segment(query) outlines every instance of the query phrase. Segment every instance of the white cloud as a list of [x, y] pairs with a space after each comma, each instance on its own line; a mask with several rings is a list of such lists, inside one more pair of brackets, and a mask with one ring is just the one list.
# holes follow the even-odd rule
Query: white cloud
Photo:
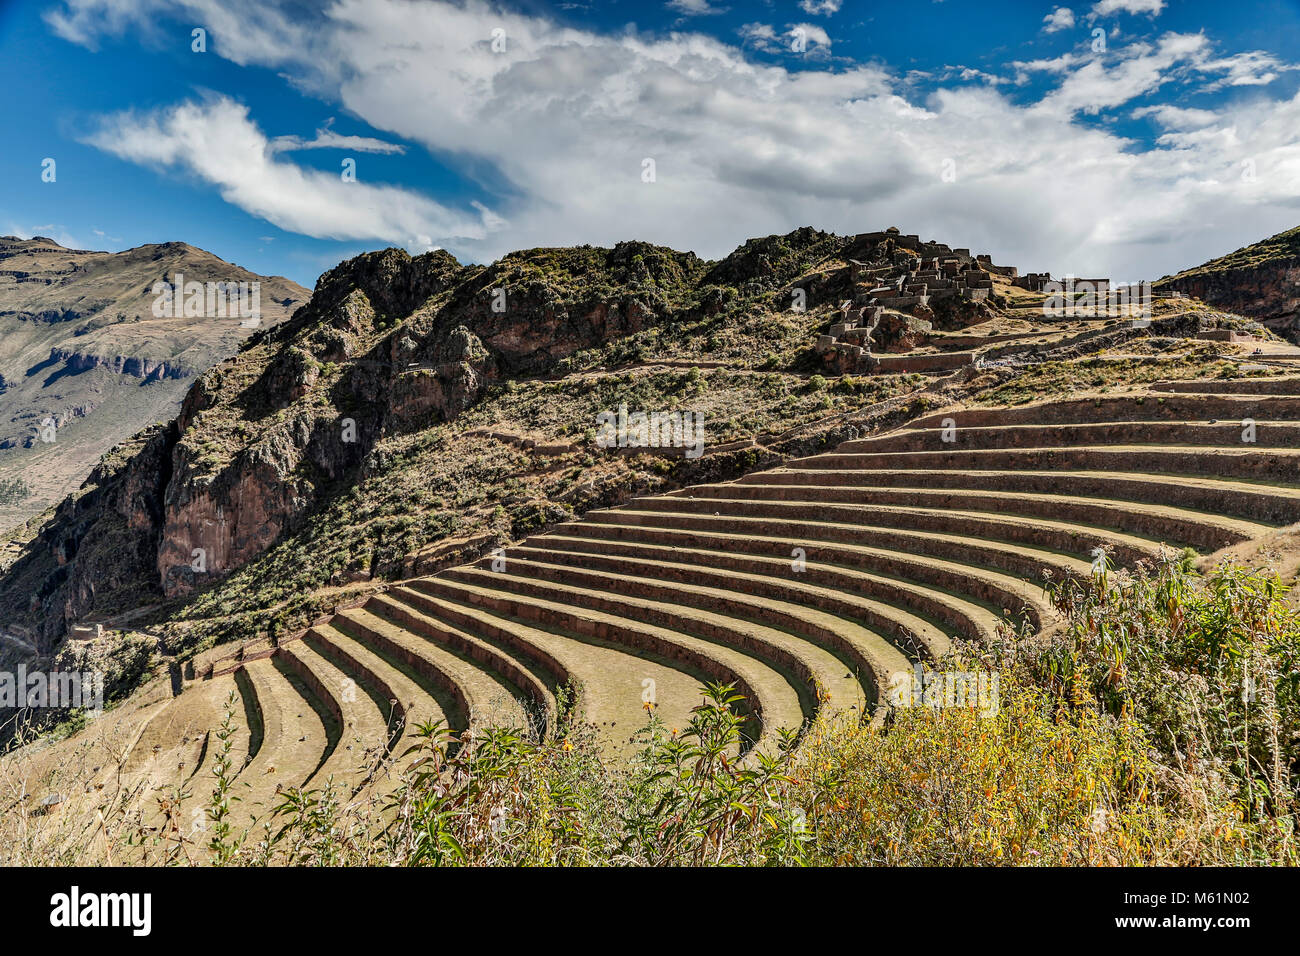
[[1282, 73], [1300, 69], [1300, 65], [1284, 63], [1272, 55], [1261, 51], [1249, 51], [1225, 57], [1214, 57], [1212, 44], [1204, 34], [1179, 34], [1170, 32], [1163, 35], [1156, 43], [1138, 42], [1091, 55], [1069, 52], [1054, 58], [1014, 62], [1018, 83], [1024, 83], [1031, 73], [1055, 74], [1063, 78], [1061, 86], [1048, 96], [1055, 104], [1086, 113], [1095, 113], [1152, 92], [1171, 81], [1220, 75], [1199, 87], [1201, 92], [1212, 92], [1225, 87], [1267, 85]]
[[814, 24], [801, 23], [793, 25], [787, 33], [788, 36], [795, 37], [801, 32], [805, 35], [808, 41], [826, 48], [831, 47], [831, 40], [827, 31], [823, 28]]
[[738, 32], [744, 40], [760, 44], [764, 44], [775, 41], [777, 37], [776, 28], [770, 25], [755, 22], [742, 25]]
[[342, 135], [331, 130], [328, 123], [325, 128], [318, 129], [314, 137], [310, 140], [297, 136], [289, 135], [276, 137], [269, 142], [269, 150], [276, 153], [290, 151], [317, 149], [340, 149], [358, 152], [380, 154], [404, 154], [406, 150], [404, 146], [375, 138], [351, 135]]
[[281, 54], [286, 48], [295, 46], [304, 52], [312, 45], [313, 35], [300, 11], [290, 5], [286, 12], [273, 2], [261, 3], [238, 0], [227, 2], [223, 0], [65, 0], [61, 9], [49, 9], [43, 17], [57, 34], [70, 41], [94, 49], [100, 36], [146, 35], [160, 36], [159, 22], [167, 15], [183, 17], [184, 22], [204, 25], [208, 32], [210, 50], [240, 65], [264, 62]]
[[1076, 64], [1089, 62], [1089, 58], [1081, 54], [1067, 52], [1056, 57], [1029, 61], [1013, 61], [1011, 65], [1017, 72], [1016, 82], [1022, 84], [1031, 79], [1030, 74], [1041, 73], [1056, 75], [1064, 75]]
[[1210, 110], [1185, 108], [1162, 104], [1135, 109], [1132, 114], [1134, 118], [1151, 117], [1164, 128], [1171, 129], [1190, 129], [1203, 127], [1216, 122], [1219, 118], [1218, 114]]
[[1154, 17], [1161, 13], [1165, 5], [1165, 0], [1099, 0], [1092, 8], [1092, 14], [1099, 17], [1112, 15], [1116, 13], [1123, 12], [1135, 15], [1140, 14], [1148, 14]]
[[1045, 104], [1073, 112], [1096, 113], [1103, 109], [1117, 106], [1154, 91], [1174, 78], [1174, 68], [1205, 62], [1210, 48], [1209, 42], [1203, 34], [1170, 34], [1160, 37], [1156, 44], [1136, 43], [1087, 60], [1066, 75], [1058, 88], [1045, 98]]
[[716, 7], [710, 4], [710, 0], [670, 0], [666, 5], [670, 8], [688, 16], [707, 15], [713, 15], [722, 13], [726, 11], [726, 7]]
[[1066, 7], [1057, 7], [1054, 11], [1043, 18], [1044, 23], [1043, 32], [1051, 33], [1075, 27], [1075, 17], [1073, 11]]
[[957, 76], [963, 80], [977, 80], [994, 86], [1008, 82], [1005, 78], [974, 68], [962, 67], [958, 69]]
[[802, 30], [813, 43], [818, 43], [825, 47], [831, 46], [831, 34], [814, 23], [795, 23], [797, 24], [790, 28], [790, 34], [794, 34], [797, 30]]
[[[1254, 54], [1220, 55], [1206, 36], [1173, 34], [1091, 56], [1081, 52], [1014, 66], [1051, 89], [1023, 103], [986, 84], [954, 83], [917, 100], [908, 81], [878, 64], [790, 70], [788, 57], [764, 64], [746, 52], [767, 42], [789, 52], [788, 30], [750, 23], [744, 48], [695, 33], [602, 33], [565, 27], [544, 17], [502, 11], [479, 0], [413, 3], [402, 0], [338, 0], [319, 19], [297, 21], [288, 35], [241, 19], [238, 45], [207, 19], [210, 0], [185, 0], [187, 17], [208, 25], [217, 49], [288, 77], [383, 134], [422, 145], [445, 161], [490, 165], [510, 186], [509, 196], [494, 203], [510, 228], [483, 209], [451, 210], [407, 190], [352, 184], [280, 161], [242, 107], [188, 106], [187, 124], [162, 116], [118, 122], [105, 146], [128, 158], [189, 172], [217, 186], [230, 201], [287, 229], [315, 234], [417, 236], [478, 261], [529, 246], [646, 239], [716, 258], [746, 239], [809, 224], [848, 233], [889, 225], [983, 251], [1026, 269], [1106, 274], [1130, 280], [1174, 270], [1294, 224], [1300, 214], [1300, 97], [1272, 100], [1264, 91], [1217, 109], [1214, 124], [1173, 126], [1151, 148], [1079, 119], [1084, 114], [1147, 106], [1167, 82], [1241, 82], [1279, 70]], [[71, 21], [94, 42], [95, 9], [121, 18], [131, 0], [75, 0]], [[488, 37], [497, 25], [512, 39], [504, 53], [491, 53]], [[254, 0], [223, 0], [222, 16], [235, 16]], [[163, 0], [135, 0], [134, 8], [155, 17]], [[641, 182], [645, 158], [656, 160], [656, 182]], [[955, 163], [956, 183], [939, 176], [947, 159]], [[1252, 182], [1239, 175], [1245, 158], [1255, 164]]]
[[800, 0], [799, 7], [806, 13], [813, 15], [831, 16], [839, 11], [842, 5], [842, 0]]
[[830, 36], [825, 29], [814, 24], [801, 23], [788, 25], [785, 30], [778, 32], [774, 26], [755, 22], [743, 25], [738, 31], [746, 46], [769, 53], [784, 53], [793, 54], [828, 51], [831, 44]]
[[217, 187], [225, 200], [286, 230], [322, 238], [379, 240], [407, 244], [423, 244], [415, 237], [430, 232], [479, 240], [486, 235], [485, 217], [460, 214], [407, 189], [364, 182], [364, 172], [358, 172], [358, 181], [345, 181], [341, 172], [325, 172], [275, 160], [278, 150], [249, 118], [247, 107], [223, 96], [200, 102], [189, 102], [147, 113], [126, 112], [108, 116], [87, 141], [123, 159], [192, 175]]
[[1068, 110], [1096, 113], [1154, 92], [1170, 81], [1218, 76], [1200, 87], [1201, 92], [1212, 92], [1227, 86], [1256, 86], [1269, 84], [1283, 72], [1300, 69], [1297, 65], [1283, 63], [1270, 54], [1255, 51], [1217, 58], [1212, 55], [1212, 45], [1204, 34], [1165, 33], [1156, 43], [1133, 43], [1090, 58], [1068, 54], [1056, 60], [1016, 64], [1017, 68], [1027, 71], [1034, 69], [1065, 74], [1061, 85], [1046, 97], [1046, 101]]
[[1250, 51], [1207, 61], [1200, 65], [1202, 72], [1220, 72], [1226, 74], [1223, 78], [1204, 88], [1210, 92], [1226, 86], [1261, 86], [1272, 82], [1283, 72], [1300, 69], [1297, 65], [1283, 63], [1272, 55], [1259, 51]]

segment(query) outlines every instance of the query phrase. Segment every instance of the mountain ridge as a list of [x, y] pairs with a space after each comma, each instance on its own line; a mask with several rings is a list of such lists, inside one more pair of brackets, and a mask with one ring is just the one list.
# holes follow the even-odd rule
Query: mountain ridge
[[183, 241], [147, 244], [116, 253], [66, 248], [47, 237], [0, 236], [0, 481], [18, 482], [31, 493], [0, 504], [0, 525], [9, 527], [33, 517], [75, 488], [112, 444], [124, 440], [150, 423], [172, 417], [189, 380], [235, 350], [254, 329], [235, 318], [155, 315], [156, 282], [171, 283], [178, 273], [199, 283], [257, 283], [261, 324], [272, 325], [285, 318], [308, 297], [308, 291], [282, 277], [262, 277]]

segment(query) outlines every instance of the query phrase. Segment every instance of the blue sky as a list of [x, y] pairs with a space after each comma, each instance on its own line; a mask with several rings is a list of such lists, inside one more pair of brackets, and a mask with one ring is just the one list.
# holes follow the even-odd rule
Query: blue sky
[[[0, 155], [0, 233], [43, 234], [77, 247], [117, 250], [148, 242], [184, 240], [258, 272], [286, 275], [310, 287], [321, 271], [358, 252], [390, 245], [448, 248], [463, 261], [487, 261], [521, 247], [643, 239], [717, 258], [748, 238], [807, 225], [848, 233], [893, 225], [1031, 269], [1110, 275], [1123, 280], [1157, 277], [1300, 223], [1300, 1], [1094, 0], [1088, 3], [671, 0], [494, 4], [469, 0], [338, 0], [316, 4], [267, 0], [0, 0], [0, 61], [21, 84], [0, 109], [8, 147]], [[55, 181], [41, 181], [45, 159], [55, 160]], [[205, 30], [206, 51], [193, 51], [195, 28]], [[345, 160], [355, 161], [356, 181], [344, 181]]]

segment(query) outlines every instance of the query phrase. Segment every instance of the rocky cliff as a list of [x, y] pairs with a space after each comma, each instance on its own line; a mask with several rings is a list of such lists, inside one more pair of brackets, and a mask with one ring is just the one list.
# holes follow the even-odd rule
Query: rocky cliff
[[1213, 306], [1260, 320], [1275, 331], [1296, 340], [1300, 333], [1300, 226], [1154, 283], [1156, 291], [1173, 290], [1182, 291]]
[[[542, 250], [510, 256], [489, 267], [463, 267], [444, 251], [413, 258], [395, 249], [359, 257], [322, 276], [309, 306], [280, 328], [257, 339], [235, 368], [220, 365], [194, 385], [181, 411], [157, 559], [158, 581], [169, 596], [188, 591], [203, 574], [219, 574], [245, 563], [291, 529], [340, 482], [359, 471], [379, 436], [416, 430], [454, 418], [477, 401], [487, 387], [506, 378], [546, 372], [564, 357], [619, 337], [665, 317], [672, 306], [665, 294], [682, 286], [700, 267], [694, 256], [628, 242], [611, 250]], [[254, 441], [213, 448], [234, 418], [257, 423]], [[250, 381], [246, 389], [231, 388], [236, 373]]]
[[122, 355], [105, 356], [66, 348], [55, 348], [50, 351], [49, 363], [63, 367], [71, 376], [96, 369], [107, 369], [115, 374], [131, 376], [148, 382], [166, 379], [181, 379], [195, 375], [197, 370], [183, 362], [153, 359], [146, 356]]

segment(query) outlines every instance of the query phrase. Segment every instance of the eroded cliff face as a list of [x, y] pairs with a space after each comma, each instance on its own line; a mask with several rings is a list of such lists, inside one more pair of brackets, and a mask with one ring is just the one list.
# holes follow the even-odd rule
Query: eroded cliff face
[[[161, 589], [169, 596], [182, 594], [213, 574], [221, 574], [245, 564], [291, 530], [332, 490], [364, 470], [368, 453], [380, 435], [416, 430], [454, 418], [478, 401], [487, 387], [507, 376], [543, 373], [567, 356], [638, 330], [664, 313], [626, 292], [577, 298], [510, 257], [488, 268], [463, 267], [443, 251], [412, 259], [399, 249], [362, 256], [324, 275], [304, 313], [255, 344], [251, 352], [277, 344], [253, 384], [237, 393], [229, 385], [247, 359], [217, 367], [193, 387], [178, 421], [179, 440], [173, 452], [172, 479], [166, 488], [156, 570]], [[222, 442], [222, 421], [233, 422], [235, 409], [252, 428], [249, 441], [225, 454], [211, 447]], [[321, 371], [328, 365], [343, 365], [344, 373], [326, 385]], [[609, 256], [632, 256], [617, 248]]]
[[1185, 292], [1218, 308], [1259, 319], [1275, 331], [1295, 333], [1300, 330], [1300, 258], [1269, 261], [1250, 266], [1191, 274], [1174, 278], [1167, 283], [1170, 288]]
[[1270, 237], [1193, 268], [1160, 280], [1154, 284], [1156, 290], [1177, 290], [1201, 299], [1209, 305], [1260, 320], [1274, 331], [1300, 341], [1300, 226]]
[[71, 625], [105, 603], [130, 607], [139, 599], [147, 600], [156, 590], [151, 586], [163, 522], [163, 495], [171, 473], [171, 456], [176, 434], [174, 426], [154, 426], [117, 447], [102, 460], [76, 494], [63, 501], [19, 559], [0, 573], [0, 615], [10, 624], [26, 624], [40, 653], [52, 652]]
[[71, 375], [102, 368], [118, 374], [126, 375], [148, 381], [156, 381], [164, 379], [181, 379], [193, 374], [193, 370], [184, 363], [129, 355], [104, 356], [65, 348], [55, 348], [50, 351], [49, 364], [64, 366]]
[[195, 477], [196, 468], [188, 446], [180, 445], [174, 452], [175, 477], [166, 489], [156, 569], [163, 592], [170, 596], [190, 590], [208, 575], [219, 575], [244, 564], [275, 542], [291, 520], [315, 502], [314, 487], [297, 476], [305, 436], [278, 428], [214, 477]]

